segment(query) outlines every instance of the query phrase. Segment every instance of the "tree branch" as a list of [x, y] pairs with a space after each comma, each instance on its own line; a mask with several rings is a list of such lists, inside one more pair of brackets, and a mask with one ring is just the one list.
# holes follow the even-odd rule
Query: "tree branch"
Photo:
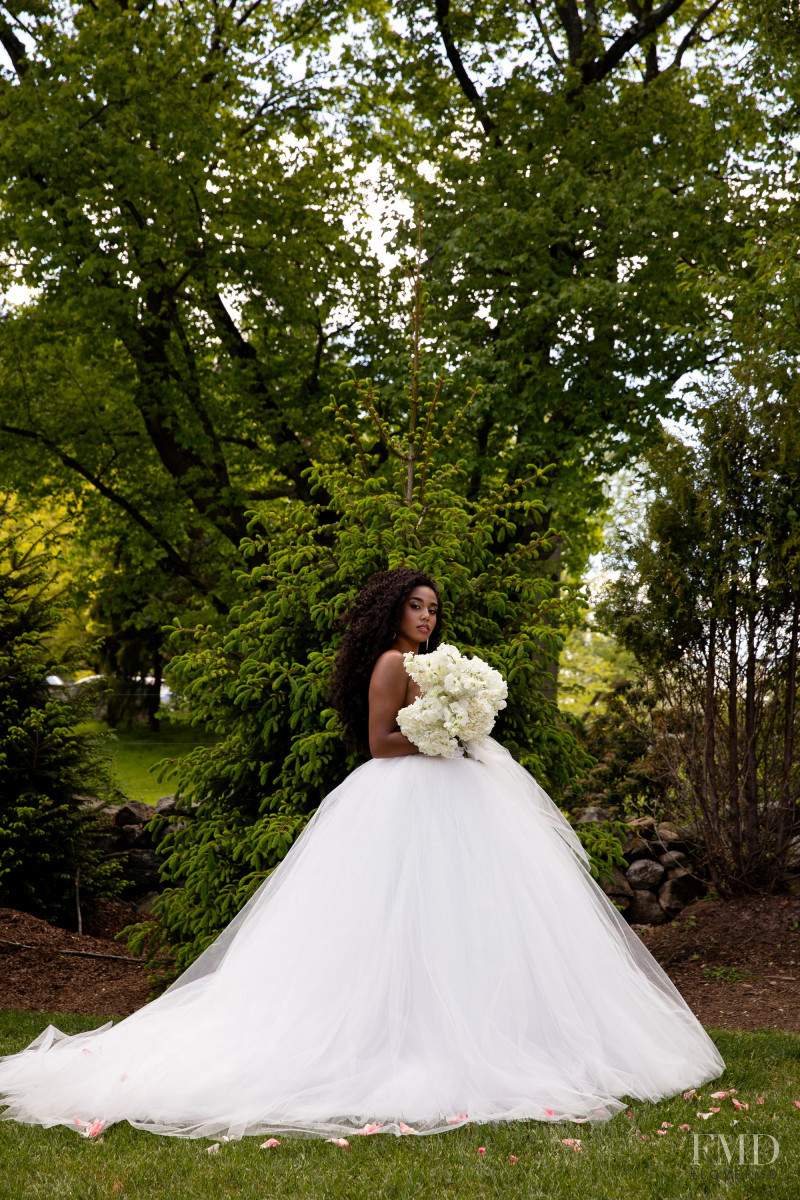
[[702, 26], [720, 5], [723, 0], [713, 0], [698, 16], [679, 45], [672, 61], [667, 69], [676, 69], [680, 67], [683, 55], [696, 41]]
[[0, 432], [32, 441], [50, 450], [64, 466], [78, 474], [94, 487], [100, 494], [125, 512], [139, 527], [143, 529], [164, 552], [168, 562], [175, 573], [193, 584], [203, 595], [207, 595], [218, 612], [225, 614], [229, 609], [194, 572], [180, 554], [143, 513], [138, 510], [129, 500], [114, 488], [103, 482], [100, 476], [81, 464], [79, 460], [62, 449], [44, 433], [0, 423]]
[[560, 68], [563, 66], [562, 60], [555, 49], [546, 27], [541, 16], [540, 8], [536, 0], [526, 0], [526, 2], [533, 13], [535, 20], [545, 42], [548, 51], [556, 66]]
[[496, 125], [489, 115], [478, 91], [465, 68], [463, 61], [454, 41], [450, 27], [450, 0], [435, 0], [435, 14], [437, 27], [454, 73], [465, 96], [470, 102], [481, 125], [488, 137], [494, 130]]
[[29, 69], [29, 63], [24, 46], [5, 17], [0, 20], [0, 42], [8, 55], [18, 80], [23, 78]]
[[598, 83], [613, 70], [632, 47], [640, 43], [655, 32], [682, 7], [686, 0], [666, 0], [659, 9], [642, 17], [621, 34], [598, 59], [584, 63], [582, 67], [583, 84]]
[[567, 39], [569, 62], [571, 66], [579, 66], [583, 57], [584, 39], [584, 30], [576, 0], [562, 0], [555, 5], [556, 13], [562, 25]]

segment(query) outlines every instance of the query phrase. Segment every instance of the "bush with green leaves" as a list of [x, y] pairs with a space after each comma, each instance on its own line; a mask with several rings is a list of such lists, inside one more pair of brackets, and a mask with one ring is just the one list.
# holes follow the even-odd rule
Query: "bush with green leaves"
[[[155, 904], [153, 919], [132, 929], [128, 945], [170, 965], [167, 976], [186, 967], [215, 937], [284, 856], [325, 795], [360, 761], [346, 752], [327, 693], [340, 634], [336, 623], [372, 572], [407, 564], [436, 577], [443, 599], [446, 638], [466, 653], [480, 655], [509, 680], [509, 702], [496, 727], [497, 737], [557, 796], [584, 760], [572, 730], [548, 695], [552, 682], [547, 665], [558, 655], [566, 616], [576, 601], [564, 588], [557, 589], [547, 571], [557, 532], [530, 533], [545, 511], [546, 471], [532, 469], [529, 476], [475, 500], [464, 500], [465, 463], [448, 461], [444, 449], [469, 413], [477, 388], [443, 428], [437, 422], [445, 380], [422, 383], [418, 331], [422, 298], [418, 292], [414, 354], [404, 427], [388, 424], [372, 381], [352, 379], [328, 411], [350, 438], [350, 460], [312, 468], [308, 480], [321, 501], [314, 508], [286, 503], [253, 514], [242, 549], [251, 566], [237, 577], [241, 596], [224, 629], [175, 627], [172, 637], [192, 644], [172, 662], [171, 675], [196, 721], [219, 738], [214, 746], [199, 749], [182, 761], [177, 781], [184, 806], [199, 804], [191, 819], [174, 818], [170, 829], [159, 828], [167, 888]], [[365, 429], [379, 449], [369, 451]]]
[[62, 665], [53, 662], [46, 640], [61, 616], [61, 608], [51, 595], [51, 582], [46, 569], [46, 556], [16, 513], [10, 496], [0, 497], [0, 906], [20, 909], [51, 921], [81, 927], [80, 906], [119, 892], [120, 870], [114, 860], [103, 860], [103, 841], [95, 812], [85, 804], [86, 797], [116, 798], [100, 739], [77, 728], [89, 699], [79, 703], [50, 689], [46, 677]]

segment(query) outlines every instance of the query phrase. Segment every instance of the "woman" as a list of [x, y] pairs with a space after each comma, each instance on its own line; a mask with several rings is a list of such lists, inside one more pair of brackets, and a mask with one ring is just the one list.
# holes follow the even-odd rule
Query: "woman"
[[287, 1132], [324, 1137], [352, 1132], [435, 1133], [466, 1123], [516, 1119], [604, 1121], [625, 1106], [621, 1097], [655, 1100], [718, 1077], [726, 1064], [676, 989], [591, 876], [582, 845], [557, 807], [502, 747], [488, 739], [481, 760], [422, 756], [397, 727], [397, 712], [420, 694], [403, 666], [403, 654], [435, 649], [442, 631], [441, 599], [433, 579], [403, 567], [373, 577], [348, 614], [331, 690], [349, 743], [373, 755], [326, 797], [283, 861], [218, 939], [163, 995], [117, 1025], [68, 1038], [50, 1026], [27, 1050], [0, 1061], [0, 1100], [9, 1104], [4, 1116], [47, 1125], [66, 1123], [90, 1133], [117, 1119], [162, 1134], [193, 1137]]

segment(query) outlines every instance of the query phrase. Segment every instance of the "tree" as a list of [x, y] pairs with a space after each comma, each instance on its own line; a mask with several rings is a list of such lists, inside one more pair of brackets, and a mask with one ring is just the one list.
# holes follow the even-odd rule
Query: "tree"
[[[576, 578], [597, 531], [589, 517], [603, 505], [597, 475], [653, 437], [659, 415], [676, 409], [675, 381], [718, 351], [708, 272], [741, 272], [742, 224], [727, 218], [735, 208], [733, 163], [758, 153], [761, 122], [752, 101], [719, 70], [740, 8], [713, 2], [476, 5], [461, 13], [445, 2], [370, 6], [189, 3], [134, 6], [101, 2], [3, 9], [0, 36], [9, 64], [2, 74], [0, 245], [7, 274], [32, 288], [31, 304], [7, 312], [0, 328], [2, 474], [41, 498], [75, 491], [87, 553], [98, 553], [97, 530], [110, 563], [108, 597], [117, 634], [210, 605], [221, 614], [236, 600], [231, 586], [248, 510], [257, 502], [310, 504], [306, 471], [313, 463], [335, 461], [344, 445], [321, 411], [347, 360], [382, 382], [382, 416], [401, 417], [404, 380], [394, 279], [385, 280], [364, 236], [362, 168], [374, 158], [389, 189], [425, 207], [428, 277], [440, 308], [439, 364], [463, 381], [482, 375], [485, 389], [450, 456], [468, 461], [467, 490], [473, 499], [525, 473], [526, 463], [552, 464], [549, 518], [568, 536], [551, 546], [551, 573]], [[117, 582], [137, 573], [155, 584], [126, 613]]]
[[56, 668], [48, 650], [47, 637], [57, 622], [60, 607], [52, 597], [52, 581], [46, 568], [46, 548], [26, 526], [10, 495], [0, 495], [0, 906], [18, 908], [53, 921], [81, 924], [81, 906], [119, 891], [119, 864], [103, 860], [104, 835], [100, 832], [95, 811], [84, 803], [88, 797], [111, 798], [117, 794], [109, 779], [107, 759], [96, 736], [80, 732], [77, 725], [86, 712], [79, 703], [53, 693], [45, 680]]
[[619, 546], [615, 563], [621, 569], [599, 610], [607, 628], [635, 655], [657, 702], [652, 711], [654, 751], [668, 780], [677, 814], [694, 819], [703, 838], [715, 886], [721, 895], [778, 885], [792, 842], [800, 833], [800, 743], [798, 737], [797, 672], [800, 629], [800, 473], [800, 430], [795, 388], [778, 364], [759, 362], [754, 348], [749, 362], [711, 396], [697, 415], [697, 446], [668, 437], [649, 457], [645, 481], [651, 492], [644, 532]]

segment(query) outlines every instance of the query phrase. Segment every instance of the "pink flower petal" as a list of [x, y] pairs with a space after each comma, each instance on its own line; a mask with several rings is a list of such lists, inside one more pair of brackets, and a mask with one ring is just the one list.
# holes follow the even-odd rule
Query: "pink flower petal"
[[693, 1098], [697, 1094], [695, 1089], [690, 1089], [683, 1093], [683, 1098], [686, 1100]]
[[627, 1115], [628, 1118], [633, 1119], [633, 1113], [629, 1111], [626, 1115]]
[[736, 1109], [742, 1109], [742, 1105], [737, 1099], [733, 1098], [732, 1097], [732, 1102]]
[[273, 1136], [260, 1145], [260, 1148], [272, 1148], [280, 1145], [280, 1141]]
[[800, 1108], [800, 1100], [794, 1100], [794, 1105], [799, 1108]]
[[672, 1124], [666, 1121], [665, 1121], [663, 1122], [662, 1123], [662, 1129], [667, 1129], [672, 1127]]
[[548, 1116], [553, 1117], [554, 1115], [554, 1110], [547, 1108], [543, 1110]]
[[762, 1096], [757, 1098], [757, 1103], [760, 1104], [764, 1104], [765, 1100], [766, 1099]]
[[667, 1136], [667, 1130], [662, 1129], [658, 1129], [660, 1130], [655, 1131], [657, 1136]]
[[106, 1124], [105, 1120], [95, 1119], [94, 1121], [86, 1125], [84, 1132], [84, 1136], [88, 1138], [96, 1138], [104, 1128]]
[[712, 1113], [716, 1113], [720, 1111], [719, 1107], [710, 1106], [710, 1110]]
[[418, 1131], [403, 1122], [398, 1122], [398, 1126], [402, 1133], [406, 1134], [411, 1133], [415, 1133]]
[[478, 1154], [481, 1155], [485, 1154], [485, 1147], [479, 1147], [478, 1150]]
[[517, 1162], [518, 1160], [517, 1156], [510, 1154], [509, 1157], [509, 1163], [513, 1165], [513, 1164]]
[[709, 1118], [714, 1114], [711, 1112], [704, 1113], [702, 1112], [697, 1112], [696, 1115], [697, 1117], [705, 1120]]
[[346, 1138], [338, 1137], [333, 1137], [326, 1140], [340, 1147], [345, 1148], [349, 1148], [349, 1143]]
[[688, 1123], [685, 1123], [678, 1126], [679, 1130], [685, 1131], [689, 1131], [691, 1127]]
[[724, 1091], [718, 1091], [711, 1094], [711, 1098], [718, 1099], [725, 1098], [729, 1095], [728, 1091], [722, 1090]]

